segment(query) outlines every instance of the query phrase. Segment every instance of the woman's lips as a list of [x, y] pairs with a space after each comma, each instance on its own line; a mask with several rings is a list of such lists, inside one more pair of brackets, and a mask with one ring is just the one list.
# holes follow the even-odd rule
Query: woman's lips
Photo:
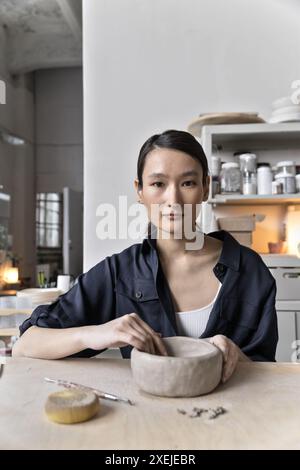
[[163, 214], [163, 216], [168, 218], [172, 220], [177, 219], [179, 219], [183, 217], [183, 214]]

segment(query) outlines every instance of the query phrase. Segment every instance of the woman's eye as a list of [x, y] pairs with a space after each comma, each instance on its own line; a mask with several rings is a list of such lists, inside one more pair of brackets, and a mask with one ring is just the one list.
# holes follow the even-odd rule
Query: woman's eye
[[[191, 187], [192, 186], [196, 185], [196, 182], [191, 180], [183, 182], [183, 186]], [[156, 181], [158, 182], [154, 182], [150, 185], [158, 188], [160, 188], [164, 186], [164, 183], [162, 182]]]

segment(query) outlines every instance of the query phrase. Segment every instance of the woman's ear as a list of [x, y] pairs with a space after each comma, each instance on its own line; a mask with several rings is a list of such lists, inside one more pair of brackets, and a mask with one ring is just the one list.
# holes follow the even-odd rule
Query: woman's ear
[[204, 192], [203, 190], [203, 201], [207, 201], [209, 196], [210, 179], [210, 176], [207, 176], [206, 179], [206, 181], [203, 188]]
[[137, 194], [138, 198], [139, 203], [141, 199], [141, 188], [140, 188], [138, 179], [135, 179], [134, 182], [135, 190]]

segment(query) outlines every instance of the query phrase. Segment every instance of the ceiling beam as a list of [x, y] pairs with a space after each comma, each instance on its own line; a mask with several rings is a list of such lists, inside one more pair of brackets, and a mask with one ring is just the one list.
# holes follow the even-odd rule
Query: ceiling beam
[[[72, 32], [76, 40], [81, 43], [82, 41], [82, 21], [81, 14], [77, 13], [80, 12], [82, 8], [75, 10], [71, 3], [76, 0], [56, 0], [56, 1], [60, 8], [64, 17]], [[80, 6], [81, 2], [80, 0], [77, 5]]]
[[75, 41], [71, 32], [68, 32], [67, 35], [63, 34], [54, 36], [50, 33], [40, 34], [34, 34], [30, 33], [22, 34], [14, 34], [10, 39], [10, 51], [8, 64], [8, 68], [11, 74], [20, 74], [43, 68], [52, 68], [76, 66], [81, 66], [82, 62], [82, 53], [80, 44], [74, 45]]

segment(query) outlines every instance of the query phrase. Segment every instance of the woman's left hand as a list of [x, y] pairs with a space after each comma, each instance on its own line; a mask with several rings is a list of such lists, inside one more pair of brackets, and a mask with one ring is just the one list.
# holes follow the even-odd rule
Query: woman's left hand
[[220, 349], [223, 355], [223, 359], [222, 382], [224, 383], [229, 379], [233, 373], [239, 360], [243, 360], [242, 355], [244, 356], [241, 350], [235, 343], [225, 336], [221, 335], [217, 335], [209, 338], [209, 342], [213, 344]]

